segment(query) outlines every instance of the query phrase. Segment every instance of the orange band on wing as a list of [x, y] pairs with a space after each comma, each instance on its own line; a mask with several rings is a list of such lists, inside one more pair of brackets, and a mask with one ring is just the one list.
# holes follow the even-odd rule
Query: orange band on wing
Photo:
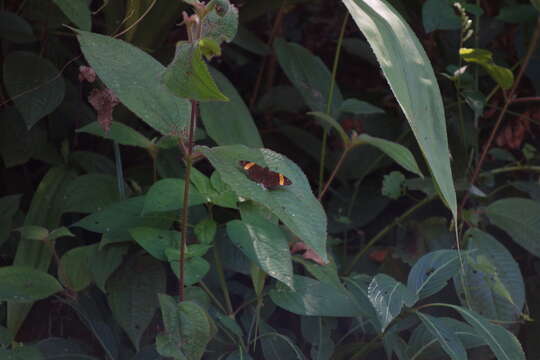
[[284, 177], [281, 173], [277, 175], [279, 175], [279, 184], [280, 186], [284, 186], [285, 182], [285, 178]]
[[244, 165], [243, 169], [246, 170], [248, 170], [256, 164], [253, 162], [248, 162], [248, 163]]

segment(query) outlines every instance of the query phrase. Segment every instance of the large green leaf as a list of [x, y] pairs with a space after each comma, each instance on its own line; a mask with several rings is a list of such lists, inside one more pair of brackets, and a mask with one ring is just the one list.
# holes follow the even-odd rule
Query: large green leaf
[[362, 315], [363, 311], [350, 293], [343, 288], [338, 287], [306, 277], [294, 275], [293, 278], [295, 289], [292, 290], [281, 283], [277, 283], [276, 287], [270, 291], [270, 297], [275, 304], [289, 311], [300, 315], [315, 316], [350, 317], [354, 317]]
[[329, 360], [334, 352], [335, 345], [331, 335], [337, 324], [337, 322], [333, 319], [318, 317], [301, 317], [301, 328], [304, 339], [311, 344], [311, 359], [316, 360]]
[[432, 174], [443, 199], [456, 218], [457, 214], [457, 203], [450, 165], [450, 156], [446, 131], [445, 115], [439, 87], [429, 60], [417, 37], [398, 12], [393, 9], [385, 0], [342, 0], [360, 29], [370, 44], [378, 60], [383, 72], [411, 127], [430, 168]]
[[201, 38], [209, 38], [219, 43], [232, 41], [235, 37], [238, 27], [238, 9], [228, 0], [213, 1], [216, 6], [203, 20], [201, 26]]
[[181, 237], [181, 233], [177, 231], [164, 230], [147, 227], [137, 227], [130, 230], [130, 233], [137, 243], [142, 247], [150, 254], [157, 259], [163, 261], [167, 261], [167, 257], [164, 251], [169, 248], [179, 248], [179, 245]]
[[455, 305], [447, 304], [443, 305], [458, 311], [463, 318], [473, 327], [477, 334], [479, 336], [486, 342], [498, 360], [525, 360], [526, 358], [520, 343], [516, 337], [502, 326], [493, 324], [485, 318], [467, 309]]
[[262, 141], [253, 119], [249, 110], [235, 88], [227, 78], [217, 70], [211, 68], [210, 71], [218, 86], [229, 100], [228, 102], [202, 102], [200, 105], [201, 119], [208, 134], [218, 145], [223, 145], [242, 144], [253, 147], [263, 147]]
[[[58, 227], [63, 210], [63, 206], [64, 196], [67, 185], [75, 177], [75, 173], [63, 166], [59, 166], [50, 169], [40, 183], [33, 196], [31, 204], [24, 221], [24, 225], [37, 225], [42, 226], [48, 229], [54, 229]], [[45, 243], [34, 241], [27, 241], [23, 238], [19, 243], [15, 257], [14, 265], [31, 267], [45, 272], [49, 267], [52, 256], [50, 249]], [[8, 327], [12, 335], [16, 334], [33, 304], [18, 304], [8, 303]]]
[[87, 174], [78, 177], [68, 184], [64, 198], [64, 211], [69, 212], [92, 213], [100, 210], [120, 199], [117, 184], [117, 180], [114, 176], [103, 174]]
[[[184, 185], [185, 183], [183, 179], [175, 179], [169, 178], [157, 181], [149, 189], [145, 199], [143, 213], [147, 213], [160, 212], [180, 209], [183, 207], [184, 191]], [[202, 204], [206, 201], [197, 190], [192, 186], [190, 186], [189, 203], [190, 206]]]
[[[294, 43], [289, 43], [281, 39], [276, 39], [274, 43], [277, 58], [284, 72], [303, 97], [306, 104], [312, 111], [321, 112], [326, 112], [327, 104], [331, 81], [331, 74], [326, 66], [319, 57], [313, 55], [310, 51], [299, 45]], [[336, 86], [333, 94], [331, 110], [329, 116], [337, 117], [343, 98], [338, 87]]]
[[32, 302], [46, 298], [62, 290], [61, 286], [55, 278], [46, 273], [29, 267], [17, 266], [8, 266], [0, 268], [0, 301], [20, 302], [25, 303]]
[[166, 274], [162, 264], [148, 256], [138, 256], [132, 261], [127, 263], [117, 272], [111, 278], [107, 285], [109, 303], [116, 319], [125, 331], [136, 348], [139, 349], [139, 343], [142, 335], [152, 320], [156, 311], [159, 307], [159, 303], [157, 294], [166, 291]]
[[110, 88], [118, 97], [122, 103], [146, 123], [164, 135], [178, 135], [186, 127], [191, 111], [189, 102], [184, 99], [179, 99], [169, 92], [160, 81], [164, 68], [159, 62], [143, 51], [123, 41], [102, 35], [81, 31], [78, 35], [79, 42], [84, 56], [106, 86]]
[[368, 297], [370, 301], [375, 309], [380, 321], [382, 327], [381, 330], [384, 331], [391, 321], [399, 315], [404, 307], [412, 307], [418, 299], [417, 295], [401, 283], [384, 274], [377, 274], [372, 280], [368, 288]]
[[[314, 196], [306, 177], [298, 166], [282, 155], [268, 149], [251, 149], [241, 145], [232, 145], [211, 148], [205, 147], [196, 148], [204, 154], [220, 174], [222, 180], [234, 190], [238, 196], [254, 201], [265, 207], [276, 216], [296, 235], [322, 257], [323, 261], [327, 262], [326, 247], [326, 216], [321, 205]], [[274, 190], [267, 190], [248, 178], [239, 164], [240, 160], [253, 161], [262, 166], [267, 166], [272, 170], [283, 174], [292, 181], [292, 185]]]
[[12, 223], [12, 219], [15, 214], [19, 209], [19, 206], [21, 195], [20, 194], [16, 195], [11, 195], [0, 198], [0, 248], [7, 239], [11, 231]]
[[98, 247], [93, 247], [92, 252], [89, 256], [89, 268], [92, 273], [93, 279], [97, 286], [105, 293], [107, 294], [106, 283], [109, 278], [122, 263], [123, 257], [129, 250], [128, 246], [109, 246], [102, 249]]
[[540, 203], [533, 200], [522, 198], [505, 198], [497, 201], [489, 205], [485, 210], [487, 216], [494, 225], [502, 229], [510, 235], [514, 241], [534, 255], [540, 257]]
[[4, 61], [3, 70], [3, 76], [4, 84], [8, 94], [13, 100], [17, 109], [23, 118], [28, 129], [30, 129], [38, 120], [51, 113], [58, 107], [64, 98], [65, 90], [65, 84], [63, 79], [54, 65], [49, 61], [33, 53], [20, 51], [9, 52]]
[[87, 133], [116, 141], [120, 144], [145, 148], [151, 148], [154, 144], [143, 135], [132, 128], [122, 123], [113, 121], [111, 122], [109, 131], [105, 132], [99, 123], [96, 121], [86, 125], [81, 128], [77, 129], [77, 132]]
[[255, 223], [247, 221], [234, 220], [227, 223], [227, 233], [232, 242], [249, 258], [254, 262], [259, 265], [261, 269], [269, 275], [293, 288], [293, 273], [292, 262], [286, 235], [279, 227], [279, 226], [261, 218]]
[[438, 318], [419, 312], [417, 312], [417, 315], [428, 330], [432, 333], [444, 350], [450, 357], [453, 360], [467, 360], [467, 353], [459, 337], [450, 328], [446, 327], [445, 323]]
[[201, 47], [197, 44], [193, 44], [185, 42], [182, 42], [177, 45], [175, 56], [172, 62], [168, 66], [162, 76], [163, 82], [170, 92], [178, 97], [183, 98], [201, 101], [230, 101], [220, 90], [213, 79], [203, 58]]
[[457, 252], [453, 250], [438, 250], [425, 255], [417, 261], [409, 273], [407, 285], [409, 289], [415, 292], [420, 299], [430, 296], [436, 293], [446, 286], [449, 279], [451, 279], [459, 269], [459, 260]]
[[[471, 229], [464, 235], [467, 242], [467, 250], [472, 250], [464, 257], [464, 269], [463, 280], [456, 275], [454, 279], [454, 284], [463, 304], [468, 304], [471, 309], [490, 319], [512, 322], [520, 318], [525, 301], [525, 292], [524, 281], [519, 266], [511, 254], [503, 245], [490, 235], [477, 229]], [[462, 285], [466, 285], [469, 297], [468, 302], [464, 299], [465, 290]]]
[[52, 0], [72, 22], [82, 30], [87, 31], [91, 31], [91, 12], [89, 8], [89, 4], [87, 0]]

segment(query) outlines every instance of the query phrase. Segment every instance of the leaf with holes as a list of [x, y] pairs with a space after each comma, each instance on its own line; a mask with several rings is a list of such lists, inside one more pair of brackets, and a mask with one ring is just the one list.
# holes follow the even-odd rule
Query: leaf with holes
[[[197, 147], [196, 150], [202, 152], [208, 159], [219, 173], [223, 181], [227, 184], [242, 198], [251, 200], [263, 206], [276, 216], [297, 236], [314, 250], [326, 262], [328, 261], [326, 251], [326, 215], [320, 203], [313, 195], [307, 178], [298, 166], [282, 155], [267, 149], [253, 149], [240, 145], [231, 145], [211, 148], [205, 147]], [[268, 166], [270, 170], [278, 172], [282, 174], [292, 181], [291, 185], [274, 190], [267, 190], [248, 178], [239, 163], [240, 160], [252, 161], [262, 166]]]
[[408, 288], [415, 292], [420, 299], [433, 295], [445, 287], [447, 283], [459, 270], [459, 260], [457, 252], [453, 250], [438, 250], [425, 255], [416, 262], [409, 274], [407, 284]]

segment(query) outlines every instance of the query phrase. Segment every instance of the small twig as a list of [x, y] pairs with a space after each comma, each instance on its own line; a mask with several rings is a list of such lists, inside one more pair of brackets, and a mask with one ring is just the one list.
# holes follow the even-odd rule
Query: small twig
[[156, 3], [157, 1], [158, 0], [153, 0], [153, 1], [141, 16], [132, 24], [121, 32], [113, 36], [113, 38], [116, 38], [128, 32], [129, 31], [143, 20], [146, 16], [152, 9]]
[[516, 98], [512, 100], [512, 103], [532, 102], [540, 102], [540, 97], [523, 97], [521, 98]]
[[350, 149], [346, 148], [342, 153], [330, 176], [318, 196], [318, 199], [320, 202], [327, 191], [331, 183], [332, 183], [338, 172]]

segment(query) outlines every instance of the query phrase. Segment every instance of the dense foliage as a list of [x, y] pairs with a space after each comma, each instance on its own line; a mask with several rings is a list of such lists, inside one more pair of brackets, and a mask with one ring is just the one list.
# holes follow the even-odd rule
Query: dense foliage
[[0, 5], [1, 78], [0, 97], [0, 143], [2, 192], [0, 199], [0, 359], [8, 359], [306, 359], [532, 359], [540, 357], [538, 317], [540, 313], [540, 197], [538, 139], [540, 76], [540, 1], [354, 0], [331, 1], [271, 0], [258, 1], [200, 0], [1, 0]]

